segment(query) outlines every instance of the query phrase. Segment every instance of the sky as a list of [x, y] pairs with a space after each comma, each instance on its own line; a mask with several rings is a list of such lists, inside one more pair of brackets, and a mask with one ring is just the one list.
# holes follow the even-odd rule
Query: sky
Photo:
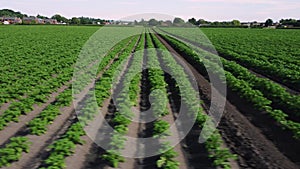
[[269, 18], [278, 21], [283, 18], [291, 18], [300, 19], [300, 0], [150, 0], [81, 0], [0, 0], [0, 9], [4, 9], [7, 8], [27, 14], [35, 16], [38, 14], [47, 16], [49, 17], [55, 14], [60, 14], [68, 18], [82, 16], [106, 19], [119, 20], [128, 16], [146, 13], [152, 13], [165, 14], [176, 17], [180, 17], [186, 20], [193, 17], [197, 19], [203, 19], [211, 21], [230, 21], [234, 19], [237, 19], [241, 21], [264, 21]]

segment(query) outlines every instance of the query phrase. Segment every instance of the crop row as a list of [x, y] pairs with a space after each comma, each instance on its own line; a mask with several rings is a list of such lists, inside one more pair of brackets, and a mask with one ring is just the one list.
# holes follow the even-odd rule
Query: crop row
[[[99, 112], [98, 109], [93, 106], [94, 101], [92, 97], [94, 93], [89, 92], [87, 96], [88, 97], [85, 101], [84, 106], [80, 111], [79, 122], [73, 124], [64, 135], [48, 148], [50, 148], [50, 155], [44, 162], [44, 168], [65, 168], [65, 157], [73, 154], [76, 146], [76, 144], [84, 144], [80, 137], [86, 134], [83, 130], [82, 125], [87, 126], [88, 122], [92, 120], [97, 112]], [[102, 106], [104, 100], [110, 96], [110, 94], [103, 96], [103, 92], [107, 93], [111, 89], [111, 85], [102, 86], [103, 82], [111, 84], [114, 72], [123, 62], [128, 56], [131, 52], [138, 38], [139, 37], [133, 37], [133, 39], [123, 52], [118, 56], [118, 60], [112, 63], [108, 70], [106, 70], [101, 79], [96, 84], [95, 89], [98, 106]]]
[[152, 96], [154, 101], [151, 106], [154, 116], [157, 120], [154, 122], [153, 135], [154, 138], [159, 138], [160, 140], [159, 158], [157, 162], [157, 168], [171, 169], [171, 168], [175, 169], [179, 168], [180, 163], [175, 159], [178, 155], [178, 152], [175, 151], [173, 147], [171, 147], [169, 141], [163, 141], [164, 138], [172, 134], [170, 131], [170, 125], [167, 121], [162, 119], [162, 117], [166, 116], [171, 113], [167, 106], [168, 102], [167, 97], [167, 89], [166, 91], [167, 83], [165, 82], [164, 73], [165, 73], [161, 68], [160, 63], [158, 59], [158, 53], [155, 49], [155, 47], [152, 41], [150, 33], [146, 35], [147, 46], [147, 59], [148, 59], [147, 63], [150, 67], [149, 72], [149, 79], [151, 87], [149, 91], [152, 91]]
[[280, 109], [281, 109], [288, 114], [294, 116], [300, 116], [299, 111], [300, 113], [300, 96], [289, 93], [284, 87], [269, 80], [268, 79], [259, 77], [252, 73], [242, 66], [238, 64], [233, 61], [229, 61], [214, 54], [198, 48], [193, 48], [207, 59], [211, 61], [216, 61], [221, 60], [225, 70], [229, 72], [233, 75], [239, 79], [246, 81], [252, 88], [258, 90], [263, 93], [263, 94], [267, 99], [271, 100], [273, 104], [272, 105]]
[[[82, 28], [80, 29], [72, 27], [68, 28], [59, 27], [47, 28], [46, 29], [39, 27], [17, 27], [11, 28], [3, 28], [7, 34], [1, 34], [1, 39], [4, 39], [0, 48], [1, 61], [1, 71], [6, 72], [0, 78], [0, 91], [1, 95], [0, 100], [0, 105], [13, 99], [19, 99], [29, 94], [33, 96], [43, 94], [38, 91], [43, 90], [55, 89], [65, 82], [72, 76], [72, 70], [70, 67], [75, 63], [77, 55], [81, 47], [90, 35], [98, 29]], [[69, 33], [65, 33], [66, 29]]]
[[[27, 124], [27, 126], [30, 130], [30, 134], [37, 135], [41, 135], [46, 133], [49, 125], [55, 120], [57, 116], [61, 114], [60, 109], [60, 108], [71, 105], [72, 99], [72, 90], [70, 86], [69, 87], [69, 88], [65, 90], [57, 96], [56, 101], [47, 106], [41, 113]], [[105, 68], [109, 63], [109, 62], [105, 60], [111, 60], [114, 58], [110, 57], [105, 57], [105, 58], [101, 65], [99, 67], [99, 71], [103, 71]], [[120, 47], [124, 48], [124, 44], [128, 43], [131, 39], [127, 39], [121, 43], [116, 46], [114, 50], [119, 50], [120, 52], [121, 48]], [[6, 160], [10, 162], [17, 161], [22, 156], [18, 156], [18, 158], [14, 160]], [[69, 129], [72, 130], [79, 129], [76, 123], [75, 127]], [[57, 144], [61, 144], [67, 141], [66, 140], [65, 138], [63, 141], [59, 141], [59, 143], [54, 143]], [[111, 51], [109, 54], [111, 55], [111, 53], [116, 54], [113, 56], [117, 56], [115, 51]], [[28, 150], [23, 149], [22, 152], [27, 152]], [[14, 137], [10, 139], [14, 139], [19, 137]], [[65, 135], [70, 135], [71, 132]], [[94, 113], [97, 111], [95, 110], [92, 112]], [[53, 161], [51, 159], [47, 161]], [[10, 163], [6, 163], [7, 166]], [[28, 137], [24, 137], [24, 139], [27, 138]], [[4, 155], [3, 158], [5, 160]], [[83, 132], [78, 132], [81, 133]], [[53, 158], [55, 157], [50, 157]]]
[[30, 142], [29, 142], [27, 137], [13, 137], [15, 138], [11, 138], [10, 141], [5, 147], [0, 149], [0, 167], [9, 166], [13, 161], [17, 161], [20, 159], [23, 152], [29, 152], [29, 148]]
[[216, 61], [221, 60], [225, 70], [231, 73], [236, 77], [249, 83], [250, 86], [255, 89], [258, 90], [263, 93], [263, 94], [267, 99], [271, 100], [273, 104], [278, 105], [277, 107], [287, 112], [287, 114], [299, 116], [300, 108], [300, 96], [291, 94], [283, 87], [281, 85], [274, 83], [274, 82], [264, 78], [259, 77], [252, 73], [242, 66], [238, 64], [233, 61], [229, 61], [214, 54], [198, 48], [193, 48], [207, 59], [211, 61]]
[[[296, 90], [298, 90], [300, 83], [299, 62], [296, 58], [297, 54], [297, 48], [285, 47], [288, 46], [295, 46], [297, 43], [293, 40], [290, 34], [285, 37], [281, 35], [282, 32], [274, 32], [277, 36], [272, 35], [265, 31], [255, 32], [263, 35], [265, 34], [278, 41], [266, 41], [263, 37], [255, 35], [239, 38], [239, 36], [244, 36], [252, 32], [243, 32], [243, 34], [234, 33], [229, 30], [221, 30], [227, 32], [230, 34], [215, 35], [220, 33], [213, 30], [203, 30], [213, 42], [214, 46], [210, 43], [206, 37], [200, 36], [203, 34], [200, 30], [194, 29], [189, 30], [191, 31], [185, 31], [182, 29], [170, 28], [172, 29], [162, 29], [165, 31], [174, 35], [180, 35], [180, 38], [184, 38], [208, 50], [213, 50], [215, 46], [217, 50], [224, 58], [238, 62], [245, 67], [255, 71], [286, 85]], [[291, 37], [291, 38], [286, 41], [282, 41], [282, 39], [287, 37]], [[265, 45], [259, 46], [263, 42], [270, 45]], [[286, 44], [284, 45], [278, 45], [278, 43]], [[286, 45], [287, 42], [292, 42]], [[252, 41], [250, 39], [256, 39]], [[275, 54], [274, 51], [278, 51]], [[276, 44], [272, 43], [276, 42]], [[262, 48], [259, 50], [257, 49]]]
[[[265, 111], [277, 122], [281, 125], [283, 129], [287, 129], [293, 132], [295, 138], [300, 138], [300, 125], [299, 123], [288, 120], [288, 115], [280, 110], [276, 110], [271, 107], [271, 101], [264, 97], [264, 95], [258, 90], [253, 89], [249, 83], [243, 80], [238, 79], [233, 75], [229, 72], [225, 71], [226, 79], [228, 87], [237, 93], [240, 97], [244, 99], [251, 104], [254, 105], [255, 109], [261, 111]], [[184, 56], [186, 56], [186, 60], [191, 60], [203, 69], [205, 69], [205, 65], [213, 68], [214, 73], [218, 74], [222, 69], [219, 65], [214, 63], [207, 59], [197, 50], [199, 52], [196, 52], [189, 46], [171, 37], [164, 35], [162, 35], [170, 44]]]
[[[199, 99], [195, 96], [195, 92], [188, 80], [189, 78], [186, 73], [184, 69], [179, 65], [172, 55], [168, 52], [166, 53], [164, 52], [162, 58], [164, 65], [166, 65], [172, 74], [177, 78], [177, 82], [180, 87], [181, 91], [180, 90], [182, 99], [189, 109], [190, 110], [186, 113], [190, 113], [191, 118], [196, 115], [196, 121], [199, 126], [203, 127], [206, 121], [210, 120], [209, 116], [205, 114], [201, 106], [196, 106], [200, 104], [194, 103]], [[230, 168], [229, 159], [236, 159], [236, 155], [232, 154], [229, 149], [222, 147], [224, 143], [221, 136], [218, 131], [214, 131], [205, 143], [207, 150], [210, 154], [210, 158], [214, 159], [214, 165], [225, 168]], [[167, 48], [159, 41], [157, 37], [152, 35], [154, 42], [158, 48], [165, 51]], [[213, 128], [208, 129], [213, 131]]]
[[[124, 156], [123, 158], [120, 153], [125, 147], [126, 138], [125, 137], [128, 131], [128, 127], [131, 123], [131, 119], [136, 115], [132, 111], [133, 106], [137, 105], [137, 99], [138, 95], [136, 94], [139, 90], [139, 85], [140, 81], [136, 80], [132, 81], [137, 74], [136, 71], [140, 72], [142, 69], [143, 53], [134, 53], [132, 60], [130, 64], [125, 71], [119, 83], [115, 85], [121, 90], [113, 94], [116, 95], [116, 99], [115, 104], [119, 105], [118, 106], [113, 119], [112, 120], [112, 125], [114, 129], [110, 136], [111, 140], [109, 144], [110, 148], [105, 154], [100, 157], [109, 162], [114, 168], [118, 167], [120, 162], [125, 162]], [[142, 34], [135, 50], [136, 51], [144, 49], [144, 34]], [[123, 69], [121, 68], [114, 74], [122, 74]]]

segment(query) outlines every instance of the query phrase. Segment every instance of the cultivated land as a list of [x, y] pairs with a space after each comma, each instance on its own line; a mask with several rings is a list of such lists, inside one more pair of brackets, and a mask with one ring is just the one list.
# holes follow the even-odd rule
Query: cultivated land
[[[212, 43], [205, 38], [198, 28], [159, 28], [125, 27], [101, 28], [112, 32], [103, 37], [109, 45], [115, 40], [113, 32], [124, 32], [133, 35], [122, 40], [105, 53], [100, 65], [94, 65], [99, 56], [84, 60], [82, 65], [76, 65], [77, 58], [86, 42], [100, 27], [70, 26], [0, 26], [0, 68], [2, 73], [0, 79], [0, 167], [13, 169], [44, 168], [54, 169], [65, 168], [76, 169], [95, 168], [164, 168], [168, 169], [185, 168], [284, 168], [295, 169], [300, 167], [300, 98], [299, 94], [300, 80], [300, 30], [231, 29], [216, 29], [206, 28], [202, 30]], [[226, 105], [219, 127], [204, 144], [197, 143], [205, 120], [209, 119], [208, 112], [210, 105], [212, 89], [206, 68], [210, 67], [214, 75], [218, 76], [222, 67], [215, 61], [219, 60], [223, 65], [227, 87]], [[161, 139], [157, 142], [162, 154], [152, 157], [138, 159], [124, 158], [119, 154], [126, 148], [126, 136], [145, 138], [154, 136]], [[178, 135], [184, 123], [176, 125], [172, 133], [169, 128], [179, 116], [180, 105], [185, 107], [187, 116], [197, 120], [185, 139], [173, 148], [162, 139], [174, 134]], [[73, 85], [73, 69], [82, 69], [83, 79], [95, 78], [95, 83], [90, 82]], [[185, 68], [189, 68], [194, 75], [200, 92], [198, 97], [195, 89], [189, 82]], [[144, 124], [131, 121], [137, 118], [143, 119], [147, 116], [157, 120]], [[98, 143], [109, 142], [109, 149], [105, 150], [95, 144], [90, 138], [96, 139]], [[115, 131], [111, 132], [103, 121], [98, 120], [102, 114]], [[88, 137], [83, 129], [92, 129], [99, 131]], [[118, 107], [112, 100], [113, 96], [119, 96], [120, 105]], [[72, 91], [79, 99], [75, 106], [72, 102]], [[149, 110], [147, 114], [131, 111], [132, 107], [141, 111]], [[152, 151], [152, 147], [144, 144], [143, 151]], [[146, 64], [158, 69], [142, 69]], [[152, 99], [158, 101], [151, 105], [149, 99], [150, 92]], [[90, 71], [93, 67], [97, 70], [96, 76]], [[96, 44], [93, 49], [101, 48], [103, 44]], [[81, 112], [80, 116], [76, 117], [75, 108]], [[132, 145], [132, 150], [139, 149], [139, 145]], [[163, 67], [168, 70], [169, 74], [159, 69]], [[161, 50], [157, 50], [142, 50], [157, 48]], [[104, 141], [103, 134], [108, 136]], [[222, 95], [223, 91], [216, 91]], [[98, 106], [92, 105], [96, 101]]]

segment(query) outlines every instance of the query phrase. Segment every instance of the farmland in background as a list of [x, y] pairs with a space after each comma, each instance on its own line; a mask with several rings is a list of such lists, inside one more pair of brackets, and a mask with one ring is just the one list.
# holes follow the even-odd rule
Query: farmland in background
[[[84, 45], [95, 32], [105, 28], [81, 26], [0, 26], [0, 67], [1, 71], [0, 82], [0, 168], [25, 169], [47, 168], [52, 169], [68, 168], [72, 169], [97, 168], [163, 168], [167, 169], [190, 168], [299, 168], [300, 164], [300, 98], [299, 94], [300, 82], [300, 30], [282, 30], [214, 28], [201, 29], [205, 35], [199, 36], [200, 28], [170, 28], [116, 27], [104, 29], [125, 29], [130, 34], [136, 34], [121, 41], [108, 51], [103, 58], [100, 65], [94, 65], [94, 60], [86, 60], [87, 64], [96, 67], [97, 71], [95, 83], [81, 85], [77, 91], [85, 98], [78, 105], [88, 105], [83, 108], [79, 106], [79, 110], [85, 113], [77, 118], [72, 100], [72, 79], [77, 59]], [[126, 148], [126, 136], [145, 138], [154, 136], [162, 139], [171, 135], [169, 128], [179, 116], [180, 104], [190, 108], [185, 113], [192, 118], [196, 116], [196, 122], [187, 136], [176, 147], [172, 147], [166, 142], [159, 142], [161, 155], [139, 159], [123, 158], [120, 152]], [[211, 89], [210, 80], [205, 70], [208, 65], [216, 76], [224, 68], [226, 78], [222, 82], [227, 84], [228, 93], [224, 113], [218, 128], [204, 144], [197, 143], [205, 120], [209, 119], [208, 112], [211, 99]], [[86, 134], [85, 129], [96, 123], [99, 127], [98, 131], [109, 136], [108, 140], [95, 136], [99, 141], [109, 141], [110, 148], [105, 150], [95, 144]], [[132, 107], [143, 112], [151, 107], [150, 115], [157, 119], [146, 124], [133, 123], [131, 120], [144, 114], [130, 111]], [[188, 82], [184, 66], [189, 66], [196, 79], [200, 95], [195, 97], [195, 90]], [[108, 132], [104, 123], [94, 121], [101, 112], [106, 121], [114, 128], [115, 132]], [[176, 81], [170, 74], [158, 69], [142, 69], [144, 64], [159, 68], [165, 67], [181, 81]], [[118, 108], [112, 99], [113, 95], [120, 95], [123, 105]], [[160, 102], [151, 106], [148, 97], [153, 90], [161, 91], [150, 95]], [[112, 36], [108, 34], [102, 38], [110, 42]], [[81, 71], [88, 77], [90, 72], [86, 69]], [[156, 48], [167, 52], [151, 50], [142, 50]], [[144, 146], [145, 151], [151, 151], [151, 147]], [[112, 80], [118, 87], [119, 91], [111, 84]], [[162, 95], [166, 96], [167, 101], [165, 105]], [[215, 62], [221, 60], [223, 67]], [[93, 106], [92, 102], [97, 102], [98, 107]], [[178, 134], [181, 126], [176, 126]], [[137, 51], [144, 51], [140, 54], [136, 54]], [[193, 105], [201, 104], [200, 108]], [[113, 77], [118, 74], [118, 78]]]

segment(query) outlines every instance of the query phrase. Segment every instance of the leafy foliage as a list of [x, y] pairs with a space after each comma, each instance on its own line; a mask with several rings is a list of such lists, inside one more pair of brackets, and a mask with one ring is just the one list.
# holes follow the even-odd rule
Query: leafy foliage
[[11, 162], [17, 161], [20, 159], [23, 152], [28, 153], [29, 153], [29, 147], [30, 143], [26, 137], [15, 137], [11, 138], [9, 143], [3, 148], [0, 149], [0, 167], [9, 166]]
[[[281, 125], [283, 129], [287, 129], [293, 132], [295, 138], [298, 139], [300, 138], [300, 123], [289, 120], [287, 114], [280, 110], [272, 108], [272, 101], [266, 98], [261, 91], [253, 89], [256, 88], [246, 81], [237, 78], [229, 72], [225, 71], [226, 80], [227, 82], [227, 86], [237, 93], [241, 98], [243, 98], [250, 103], [254, 105], [255, 109], [267, 112], [275, 121]], [[202, 50], [196, 47], [188, 46], [179, 41], [172, 37], [166, 35], [162, 35], [173, 47], [185, 56], [190, 59], [194, 61], [203, 69], [205, 69], [205, 66], [213, 67], [214, 74], [218, 75], [218, 72], [222, 72], [222, 68], [218, 65], [206, 58], [199, 56], [199, 52], [205, 56], [208, 52]], [[208, 57], [214, 57], [211, 53]], [[298, 105], [294, 106], [297, 107]], [[276, 98], [276, 93], [275, 96]]]

